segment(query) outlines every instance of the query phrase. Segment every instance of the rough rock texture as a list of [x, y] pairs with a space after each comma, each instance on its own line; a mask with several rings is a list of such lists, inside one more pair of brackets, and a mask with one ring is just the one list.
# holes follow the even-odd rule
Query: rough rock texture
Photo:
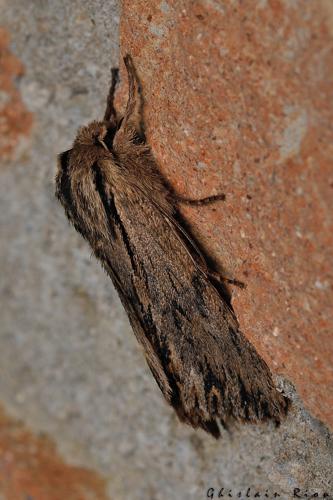
[[30, 499], [65, 500], [81, 500], [85, 498], [92, 500], [107, 500], [105, 489], [105, 482], [94, 472], [82, 468], [64, 464], [62, 458], [58, 456], [53, 445], [45, 435], [35, 436], [20, 423], [11, 419], [0, 410], [0, 449], [1, 463], [0, 486], [0, 498], [6, 500]]
[[[273, 425], [237, 427], [217, 442], [180, 424], [163, 400], [147, 368], [110, 281], [91, 257], [89, 248], [69, 226], [54, 194], [55, 154], [69, 147], [78, 126], [102, 115], [111, 64], [117, 64], [119, 10], [113, 1], [32, 2], [1, 0], [1, 20], [12, 41], [9, 50], [3, 30], [0, 38], [1, 48], [14, 62], [14, 71], [6, 66], [0, 75], [1, 109], [12, 98], [17, 104], [18, 123], [12, 120], [1, 138], [1, 149], [10, 145], [0, 167], [1, 283], [0, 368], [0, 399], [8, 416], [0, 419], [0, 497], [9, 498], [13, 488], [18, 498], [61, 500], [38, 489], [36, 484], [53, 485], [54, 463], [72, 489], [66, 498], [99, 498], [151, 500], [207, 498], [207, 488], [231, 488], [235, 496], [241, 490], [277, 492], [290, 499], [293, 489], [332, 493], [332, 436], [323, 423], [331, 424], [331, 345], [328, 334], [332, 325], [329, 245], [332, 239], [330, 148], [332, 49], [333, 13], [330, 1], [259, 1], [255, 3], [206, 1], [194, 2], [124, 2], [121, 20], [122, 53], [131, 52], [145, 91], [147, 134], [162, 171], [179, 192], [194, 197], [226, 192], [227, 201], [214, 207], [184, 209], [184, 215], [216, 265], [248, 283], [245, 291], [233, 289], [233, 303], [243, 330], [275, 372], [292, 381], [298, 392], [281, 377], [278, 382], [295, 402], [288, 418], [277, 430]], [[30, 483], [25, 480], [33, 448], [37, 450], [32, 462], [42, 469]], [[12, 418], [21, 418], [26, 430], [12, 436]], [[46, 457], [44, 445], [36, 436], [43, 431], [58, 449], [48, 444]], [[25, 472], [8, 483], [8, 471], [16, 471], [19, 463]], [[118, 100], [126, 98], [124, 84]]]
[[125, 0], [120, 30], [122, 52], [131, 52], [143, 84], [149, 140], [161, 168], [177, 191], [188, 196], [200, 197], [225, 191], [228, 200], [214, 208], [188, 209], [184, 212], [200, 239], [219, 266], [247, 283], [246, 292], [235, 290], [233, 303], [243, 330], [274, 371], [286, 376], [294, 382], [307, 407], [314, 414], [333, 426], [332, 370], [333, 344], [328, 338], [332, 332], [333, 270], [332, 246], [333, 242], [333, 174], [332, 169], [333, 141], [332, 126], [333, 72], [332, 55], [333, 7], [331, 2], [301, 2], [287, 1], [255, 2], [256, 9], [244, 2], [184, 1], [155, 1]]
[[32, 124], [32, 115], [26, 108], [23, 103], [19, 93], [14, 84], [14, 80], [22, 77], [23, 71], [23, 66], [20, 60], [11, 53], [9, 47], [9, 33], [4, 29], [0, 28], [0, 153], [3, 162], [6, 159], [20, 154], [22, 147], [20, 147], [24, 142], [24, 138], [29, 134]]

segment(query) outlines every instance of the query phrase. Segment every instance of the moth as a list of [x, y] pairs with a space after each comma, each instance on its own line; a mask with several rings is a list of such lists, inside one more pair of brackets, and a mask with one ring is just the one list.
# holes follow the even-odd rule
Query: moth
[[142, 116], [142, 92], [132, 59], [128, 54], [123, 60], [128, 73], [129, 93], [125, 112], [120, 116], [114, 105], [114, 95], [118, 79], [118, 69], [112, 69], [112, 81], [108, 96], [104, 119], [80, 128], [71, 149], [59, 155], [56, 179], [56, 195], [63, 206], [70, 222], [89, 244], [115, 286], [137, 339], [143, 349], [147, 363], [166, 400], [174, 409], [180, 420], [196, 428], [201, 428], [218, 438], [222, 426], [226, 426], [230, 420], [255, 422], [273, 419], [278, 423], [287, 412], [288, 399], [275, 388], [269, 368], [240, 330], [234, 311], [220, 283], [226, 280], [214, 272], [181, 218], [178, 210], [180, 203], [205, 204], [222, 200], [224, 196], [215, 196], [199, 200], [180, 199], [161, 175], [145, 137]]

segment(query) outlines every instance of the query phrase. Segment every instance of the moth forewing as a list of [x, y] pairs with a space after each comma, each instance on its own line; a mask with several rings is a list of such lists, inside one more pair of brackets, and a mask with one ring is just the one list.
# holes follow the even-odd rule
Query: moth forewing
[[[216, 274], [211, 270], [198, 246], [188, 233], [176, 209], [178, 200], [160, 173], [144, 137], [142, 122], [139, 85], [130, 55], [124, 59], [129, 81], [129, 97], [124, 115], [120, 117], [114, 107], [113, 98], [118, 74], [114, 70], [104, 121], [94, 122], [80, 130], [72, 148], [60, 156], [56, 181], [56, 193], [73, 225], [89, 243], [116, 287], [135, 334], [144, 351], [149, 366], [162, 392], [181, 420], [196, 428], [200, 427], [216, 437], [221, 434], [217, 422], [225, 423], [231, 419], [247, 422], [262, 421], [271, 418], [278, 422], [287, 412], [288, 400], [275, 388], [269, 368], [240, 330], [232, 308], [216, 285]], [[216, 195], [207, 201], [215, 201], [224, 197]]]

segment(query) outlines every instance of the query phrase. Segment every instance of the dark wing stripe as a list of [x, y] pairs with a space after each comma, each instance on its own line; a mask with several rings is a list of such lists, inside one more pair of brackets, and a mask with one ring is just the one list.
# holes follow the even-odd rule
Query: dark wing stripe
[[58, 164], [60, 168], [57, 175], [56, 182], [56, 197], [60, 200], [66, 211], [68, 218], [71, 214], [72, 204], [72, 199], [71, 182], [69, 172], [69, 164], [71, 149], [62, 153], [58, 157]]
[[117, 236], [116, 232], [112, 224], [112, 220], [121, 228], [121, 222], [119, 216], [113, 203], [111, 203], [111, 199], [108, 195], [105, 188], [105, 184], [102, 173], [96, 161], [91, 167], [94, 175], [93, 180], [96, 190], [99, 195], [103, 205], [106, 217], [108, 227], [111, 238], [115, 240]]
[[[127, 253], [130, 259], [132, 268], [134, 274], [140, 274], [145, 281], [148, 290], [149, 284], [149, 279], [143, 265], [139, 269], [129, 237], [125, 227], [117, 210], [113, 194], [106, 192], [104, 176], [99, 166], [96, 162], [92, 167], [94, 174], [94, 180], [96, 188], [102, 202], [106, 215], [111, 234], [115, 239], [117, 234], [112, 226], [112, 222], [116, 225], [119, 230], [121, 237]], [[135, 314], [140, 323], [143, 330], [146, 334], [147, 339], [151, 345], [155, 353], [163, 360], [163, 356], [160, 355], [163, 350], [163, 346], [161, 346], [157, 334], [157, 329], [151, 311], [150, 306], [145, 307], [140, 300], [140, 295], [137, 290], [132, 276], [131, 282], [132, 284], [132, 291], [133, 295], [130, 299], [133, 301], [133, 305], [137, 305], [141, 311], [141, 315], [136, 312]], [[108, 267], [114, 272], [112, 262], [108, 262]], [[121, 297], [123, 293], [121, 284], [118, 291]]]
[[56, 196], [62, 204], [69, 220], [74, 226], [77, 231], [86, 239], [88, 239], [88, 237], [85, 225], [75, 205], [72, 190], [70, 170], [70, 162], [71, 150], [67, 150], [59, 155], [58, 159], [58, 163], [60, 166], [56, 179]]

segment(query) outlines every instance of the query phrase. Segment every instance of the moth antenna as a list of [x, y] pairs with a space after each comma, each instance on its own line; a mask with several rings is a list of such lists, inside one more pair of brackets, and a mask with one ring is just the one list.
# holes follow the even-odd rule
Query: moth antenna
[[132, 59], [128, 53], [124, 58], [124, 62], [127, 70], [128, 76], [128, 82], [129, 86], [128, 95], [128, 100], [125, 113], [124, 120], [125, 123], [132, 114], [135, 108], [136, 102], [137, 87], [136, 84], [136, 77]]
[[128, 94], [128, 100], [126, 108], [122, 125], [122, 128], [126, 128], [129, 123], [134, 127], [139, 136], [143, 139], [145, 138], [144, 130], [143, 113], [143, 97], [141, 92], [141, 88], [131, 56], [128, 53], [124, 58], [124, 63], [127, 70], [128, 76], [129, 89]]
[[111, 83], [107, 99], [107, 104], [104, 116], [104, 121], [110, 121], [113, 117], [115, 122], [117, 121], [117, 112], [114, 106], [114, 98], [115, 92], [117, 85], [119, 82], [119, 68], [111, 68]]

